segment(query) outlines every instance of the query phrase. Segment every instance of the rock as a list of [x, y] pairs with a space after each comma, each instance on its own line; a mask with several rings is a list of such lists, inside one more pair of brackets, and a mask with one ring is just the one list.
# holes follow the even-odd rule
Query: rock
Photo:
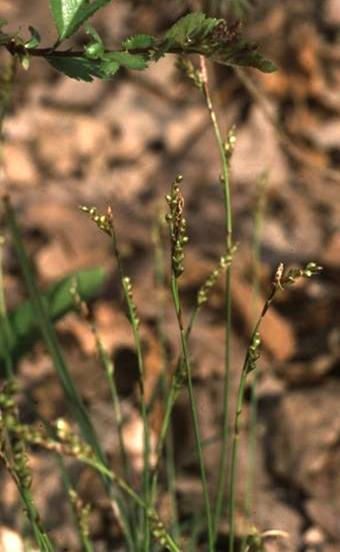
[[325, 542], [325, 536], [323, 532], [319, 527], [315, 526], [311, 526], [305, 532], [303, 536], [303, 541], [306, 547], [315, 547], [310, 550], [314, 550], [316, 546], [317, 547], [318, 547], [322, 546]]
[[54, 105], [63, 106], [64, 108], [89, 109], [96, 103], [105, 90], [106, 82], [96, 79], [91, 83], [86, 83], [77, 81], [74, 79], [60, 78], [53, 89], [53, 93], [52, 95], [50, 89], [46, 90], [42, 98], [47, 105]]
[[323, 6], [323, 16], [324, 20], [327, 24], [331, 26], [336, 27], [340, 24], [340, 1], [338, 0], [326, 0], [326, 1]]
[[337, 511], [329, 505], [327, 501], [317, 500], [310, 499], [306, 501], [305, 505], [306, 511], [311, 520], [318, 524], [331, 539], [339, 541], [340, 537], [340, 531], [338, 515], [338, 511]]
[[271, 467], [274, 473], [286, 482], [289, 487], [294, 488], [307, 494], [309, 498], [306, 504], [309, 514], [318, 526], [333, 538], [340, 539], [340, 527], [338, 521], [338, 514], [340, 507], [340, 475], [338, 469], [340, 458], [340, 417], [338, 405], [340, 389], [340, 382], [336, 380], [330, 380], [322, 386], [312, 387], [291, 391], [284, 395], [275, 408], [269, 421], [267, 442], [270, 448]]
[[340, 231], [333, 234], [328, 241], [325, 246], [322, 258], [320, 260], [321, 264], [323, 263], [328, 265], [332, 267], [340, 267]]
[[39, 180], [39, 176], [27, 147], [23, 144], [15, 143], [9, 143], [4, 146], [4, 166], [5, 174], [10, 184], [15, 184], [19, 186], [35, 186]]
[[[264, 347], [274, 358], [281, 361], [289, 358], [293, 355], [296, 346], [294, 333], [291, 324], [281, 315], [276, 311], [275, 307], [271, 306], [266, 315], [261, 325], [261, 339]], [[253, 295], [251, 287], [239, 278], [234, 278], [233, 285], [233, 300], [237, 311], [241, 313], [243, 319], [249, 332], [252, 330], [254, 323], [253, 300]], [[263, 306], [265, 298], [259, 298], [259, 304]]]
[[315, 142], [316, 146], [322, 149], [340, 149], [340, 125], [338, 120], [331, 120], [327, 122], [319, 125], [315, 128], [311, 129], [309, 132], [309, 137]]
[[253, 183], [255, 178], [267, 169], [269, 173], [270, 184], [275, 186], [283, 183], [287, 181], [288, 174], [287, 165], [274, 128], [265, 116], [259, 107], [253, 107], [250, 116], [249, 123], [238, 130], [236, 135], [237, 139], [232, 161], [232, 172], [234, 181], [249, 181]]
[[25, 548], [24, 544], [21, 538], [17, 533], [5, 526], [0, 526], [0, 552], [24, 552]]
[[287, 363], [279, 364], [274, 371], [287, 383], [291, 385], [304, 384], [304, 385], [314, 383], [319, 381], [333, 368], [335, 357], [331, 354], [324, 354], [312, 359], [308, 362], [291, 361], [287, 366]]
[[100, 247], [104, 236], [99, 233], [77, 208], [77, 205], [70, 207], [63, 203], [50, 201], [44, 202], [40, 197], [38, 202], [27, 209], [25, 215], [25, 224], [31, 228], [39, 228], [49, 239], [48, 243], [39, 249], [35, 259], [41, 277], [48, 281], [64, 276], [69, 272], [85, 267], [98, 265], [104, 263], [107, 258], [104, 248]]

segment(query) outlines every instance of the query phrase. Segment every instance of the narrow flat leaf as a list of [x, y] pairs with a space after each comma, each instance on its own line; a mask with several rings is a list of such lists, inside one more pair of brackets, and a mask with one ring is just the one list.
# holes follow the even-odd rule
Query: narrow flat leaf
[[[75, 308], [74, 302], [70, 292], [74, 277], [77, 279], [77, 289], [81, 297], [86, 301], [91, 300], [98, 292], [105, 280], [106, 274], [104, 270], [100, 268], [93, 268], [83, 270], [67, 276], [51, 286], [46, 292], [42, 294], [42, 299], [45, 303], [48, 314], [51, 321], [56, 321]], [[30, 301], [26, 301], [8, 315], [8, 319], [11, 331], [12, 338], [11, 343], [11, 354], [14, 360], [18, 360], [25, 352], [29, 351], [40, 336], [39, 329], [36, 322], [34, 310]], [[2, 356], [0, 350], [0, 360]]]
[[71, 78], [82, 81], [91, 82], [96, 77], [102, 79], [109, 79], [119, 70], [119, 64], [113, 61], [110, 63], [104, 63], [100, 60], [77, 56], [71, 57], [53, 56], [49, 56], [45, 58], [55, 69]]
[[97, 11], [105, 5], [109, 3], [112, 0], [94, 0], [91, 2], [88, 0], [50, 0], [50, 5], [53, 17], [56, 24], [60, 41], [68, 38], [77, 31], [79, 27]]

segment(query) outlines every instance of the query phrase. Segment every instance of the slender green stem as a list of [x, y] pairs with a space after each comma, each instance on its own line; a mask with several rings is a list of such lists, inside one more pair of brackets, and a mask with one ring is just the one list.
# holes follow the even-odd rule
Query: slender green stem
[[[21, 268], [31, 300], [32, 305], [41, 334], [47, 348], [50, 354], [72, 413], [75, 417], [82, 433], [85, 439], [91, 446], [102, 463], [106, 465], [106, 459], [101, 447], [87, 411], [77, 389], [74, 385], [64, 358], [53, 326], [51, 322], [44, 303], [38, 289], [30, 263], [23, 244], [19, 229], [16, 222], [15, 215], [8, 198], [4, 198], [4, 204], [7, 223], [12, 236], [13, 242], [18, 255]], [[112, 486], [110, 480], [104, 478], [105, 487], [110, 497], [115, 499], [118, 505], [121, 518], [119, 520], [121, 523], [128, 542], [132, 543], [131, 537], [127, 523], [125, 507], [119, 496], [112, 497]]]
[[[39, 547], [42, 552], [53, 552], [54, 548], [51, 543], [48, 536], [42, 527], [38, 511], [35, 505], [30, 486], [21, 481], [20, 475], [16, 473], [15, 466], [12, 467], [4, 449], [0, 451], [1, 454], [17, 487], [25, 507], [26, 513], [31, 525], [35, 539]], [[12, 338], [12, 330], [8, 320], [5, 298], [3, 276], [3, 253], [4, 239], [0, 234], [0, 318], [1, 342], [4, 352], [6, 375], [7, 380], [11, 381], [13, 377], [13, 362], [9, 351]], [[4, 428], [3, 430], [7, 438], [5, 440], [10, 451], [11, 456], [14, 457], [12, 446], [11, 438], [8, 431]]]
[[237, 474], [238, 450], [240, 431], [240, 420], [242, 412], [244, 397], [245, 385], [248, 373], [256, 369], [256, 364], [259, 357], [259, 348], [260, 342], [259, 331], [261, 323], [277, 293], [284, 290], [296, 282], [299, 278], [309, 278], [322, 272], [322, 267], [313, 262], [309, 262], [303, 269], [299, 268], [293, 268], [285, 272], [283, 263], [280, 263], [276, 271], [270, 294], [266, 301], [255, 325], [245, 359], [241, 375], [237, 399], [237, 403], [234, 424], [234, 430], [232, 448], [231, 475], [229, 490], [229, 545], [228, 552], [234, 552], [235, 530], [235, 494]]
[[[0, 344], [1, 348], [4, 352], [6, 377], [9, 378], [13, 376], [13, 360], [10, 353], [13, 339], [12, 329], [8, 320], [5, 297], [3, 267], [3, 255], [5, 239], [0, 233]], [[15, 76], [16, 68], [16, 61], [14, 57], [10, 62], [2, 68], [2, 73], [0, 77], [0, 167], [2, 170], [3, 160], [3, 143], [4, 139], [3, 132], [3, 124], [10, 103]]]
[[126, 449], [123, 431], [123, 418], [117, 389], [114, 376], [114, 368], [113, 363], [106, 350], [95, 327], [93, 327], [93, 332], [95, 336], [96, 344], [99, 356], [105, 372], [111, 396], [112, 403], [117, 424], [117, 431], [124, 477], [127, 481], [131, 483], [131, 470]]
[[[165, 404], [165, 410], [156, 448], [156, 459], [157, 457], [156, 465], [154, 469], [152, 481], [151, 485], [152, 489], [152, 496], [155, 496], [155, 492], [157, 485], [159, 466], [161, 460], [161, 456], [166, 440], [166, 438], [170, 425], [172, 411], [186, 378], [185, 363], [181, 354], [177, 362], [175, 372], [172, 379]], [[197, 302], [192, 312], [189, 321], [185, 330], [185, 338], [188, 343], [193, 329], [199, 313], [203, 305], [204, 304]]]
[[180, 335], [182, 359], [185, 366], [190, 403], [191, 413], [194, 430], [196, 446], [200, 470], [200, 474], [203, 492], [208, 530], [208, 542], [209, 552], [213, 552], [214, 548], [214, 539], [212, 514], [205, 468], [201, 436], [196, 401], [194, 393], [192, 380], [191, 365], [188, 348], [186, 335], [183, 326], [182, 314], [179, 295], [178, 284], [176, 276], [172, 272], [171, 283], [172, 294], [176, 312]]
[[82, 457], [78, 459], [83, 462], [111, 480], [127, 495], [133, 500], [136, 505], [143, 509], [148, 517], [151, 526], [151, 530], [156, 540], [159, 540], [164, 547], [171, 552], [182, 552], [173, 539], [165, 529], [159, 517], [153, 508], [150, 507], [131, 487], [128, 483], [111, 471], [107, 469], [107, 467], [98, 460], [85, 457]]
[[[254, 216], [254, 228], [252, 249], [253, 265], [252, 297], [254, 316], [254, 320], [256, 320], [260, 288], [261, 245], [261, 234], [263, 222], [265, 206], [265, 196], [267, 180], [267, 174], [265, 173], [259, 177], [257, 184], [257, 195]], [[255, 476], [256, 463], [257, 413], [258, 408], [257, 397], [257, 391], [258, 371], [256, 369], [251, 387], [249, 432], [248, 441], [248, 452], [245, 497], [245, 515], [247, 519], [250, 528], [252, 515], [253, 491]], [[246, 544], [247, 534], [245, 531], [241, 544], [241, 552], [244, 552]]]
[[41, 552], [52, 552], [55, 550], [48, 536], [42, 528], [40, 522], [39, 514], [34, 504], [32, 495], [29, 489], [22, 487], [18, 487], [22, 500], [26, 508], [27, 514], [33, 529], [34, 536], [37, 543]]
[[[223, 501], [225, 492], [225, 484], [228, 458], [227, 454], [228, 440], [229, 408], [229, 382], [231, 362], [231, 339], [232, 317], [232, 269], [230, 264], [226, 269], [225, 294], [225, 358], [224, 382], [223, 399], [223, 437], [221, 453], [218, 471], [217, 488], [214, 516], [214, 534], [216, 539], [220, 519], [222, 512]], [[219, 152], [222, 171], [222, 179], [224, 200], [225, 220], [225, 241], [226, 251], [231, 251], [232, 247], [232, 216], [231, 193], [229, 179], [229, 161], [227, 157], [222, 136], [209, 88], [208, 75], [204, 56], [200, 56], [202, 85], [203, 93], [212, 124]]]
[[[161, 383], [162, 398], [165, 403], [169, 390], [168, 374], [170, 370], [170, 365], [166, 345], [166, 340], [164, 331], [165, 313], [165, 300], [164, 296], [165, 288], [165, 260], [161, 237], [161, 227], [159, 223], [154, 226], [153, 233], [154, 248], [155, 284], [157, 285], [159, 301], [158, 315], [156, 320], [158, 339], [160, 346], [162, 360]], [[178, 518], [178, 509], [176, 491], [176, 475], [174, 451], [174, 445], [172, 428], [170, 424], [166, 440], [166, 468], [167, 486], [171, 502], [172, 525], [174, 537], [177, 541], [180, 536], [180, 528]], [[155, 497], [157, 490], [157, 472], [154, 470], [151, 489], [152, 504], [154, 504]]]
[[2, 235], [0, 235], [0, 344], [2, 349], [4, 353], [6, 376], [9, 380], [13, 375], [13, 361], [10, 353], [12, 340], [13, 339], [12, 330], [8, 319], [6, 305], [4, 288], [3, 265], [3, 255], [4, 239]]
[[252, 355], [260, 342], [256, 342], [261, 323], [274, 298], [279, 286], [273, 285], [271, 293], [268, 298], [256, 323], [251, 338], [250, 345], [247, 352], [241, 374], [237, 397], [236, 410], [235, 414], [231, 458], [231, 471], [230, 475], [228, 499], [229, 535], [229, 545], [228, 552], [234, 552], [235, 540], [235, 520], [236, 500], [235, 491], [236, 493], [237, 472], [238, 454], [240, 434], [241, 424], [241, 417], [244, 401], [245, 386], [248, 374], [252, 370], [257, 368]]
[[[146, 504], [150, 504], [150, 433], [144, 385], [145, 375], [144, 363], [141, 338], [139, 328], [140, 323], [137, 315], [135, 306], [132, 295], [132, 288], [130, 280], [125, 274], [123, 265], [117, 243], [117, 239], [113, 219], [112, 211], [110, 207], [108, 213], [110, 224], [112, 243], [115, 256], [126, 302], [133, 334], [136, 351], [139, 374], [139, 383], [141, 406], [141, 412], [143, 424], [143, 438], [144, 442], [143, 451], [144, 460], [143, 473], [143, 491], [144, 499]], [[148, 552], [150, 547], [150, 525], [148, 516], [144, 513], [143, 542], [143, 548], [144, 552]]]
[[[25, 512], [32, 528], [33, 534], [41, 552], [54, 552], [54, 547], [42, 526], [39, 513], [35, 505], [34, 499], [30, 487], [30, 472], [28, 466], [23, 470], [27, 473], [22, 474], [22, 470], [17, 469], [15, 459], [19, 454], [22, 458], [26, 454], [25, 445], [22, 441], [16, 443], [21, 448], [20, 452], [14, 450], [12, 440], [12, 436], [9, 430], [5, 427], [2, 431], [1, 440], [2, 438], [0, 456], [5, 463], [6, 467], [14, 482], [20, 495], [22, 501], [25, 507]], [[28, 482], [24, 481], [28, 476]]]
[[[131, 485], [132, 477], [123, 431], [123, 420], [118, 393], [114, 376], [114, 365], [105, 348], [99, 334], [96, 326], [94, 322], [92, 322], [91, 327], [95, 338], [98, 354], [106, 376], [110, 391], [112, 403], [116, 420], [118, 439], [123, 471], [124, 479]], [[137, 531], [136, 515], [135, 508], [132, 506], [128, 511], [131, 535], [135, 543], [137, 542], [136, 529]]]
[[179, 548], [165, 528], [156, 511], [145, 502], [143, 497], [139, 496], [127, 482], [104, 464], [93, 452], [89, 447], [76, 436], [74, 441], [71, 434], [71, 440], [67, 438], [65, 442], [61, 437], [61, 441], [49, 436], [40, 428], [33, 428], [27, 425], [19, 423], [10, 428], [14, 435], [21, 439], [23, 443], [41, 447], [47, 450], [62, 454], [79, 461], [90, 467], [107, 479], [125, 495], [133, 500], [135, 505], [144, 510], [149, 519], [152, 533], [156, 541], [160, 542], [166, 549], [172, 552], [180, 552]]

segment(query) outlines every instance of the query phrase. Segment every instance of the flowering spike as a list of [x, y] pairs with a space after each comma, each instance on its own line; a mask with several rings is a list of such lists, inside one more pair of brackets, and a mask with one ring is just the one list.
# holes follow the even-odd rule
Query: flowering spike
[[85, 206], [80, 206], [80, 210], [89, 215], [89, 216], [97, 226], [100, 230], [112, 237], [113, 235], [112, 211], [112, 210], [109, 206], [106, 214], [98, 214], [96, 207], [89, 208]]
[[171, 193], [166, 196], [166, 200], [169, 206], [169, 212], [165, 217], [170, 229], [172, 269], [177, 279], [181, 275], [184, 269], [183, 265], [184, 255], [184, 247], [188, 241], [188, 237], [186, 234], [186, 221], [183, 215], [184, 205], [184, 198], [179, 186], [179, 184], [183, 179], [182, 175], [178, 175], [172, 185]]

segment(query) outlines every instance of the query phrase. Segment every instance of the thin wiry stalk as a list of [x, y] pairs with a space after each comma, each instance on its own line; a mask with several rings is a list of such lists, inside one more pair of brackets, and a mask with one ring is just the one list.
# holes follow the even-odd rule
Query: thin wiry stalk
[[171, 289], [180, 338], [181, 354], [185, 371], [185, 377], [188, 389], [191, 414], [195, 437], [196, 449], [198, 458], [205, 510], [208, 534], [208, 542], [209, 552], [213, 552], [214, 548], [213, 522], [206, 474], [197, 407], [193, 389], [191, 365], [186, 334], [184, 327], [182, 309], [180, 299], [178, 284], [178, 279], [184, 271], [183, 261], [184, 259], [184, 248], [188, 241], [188, 237], [186, 234], [186, 221], [183, 214], [184, 204], [184, 198], [179, 185], [182, 180], [182, 176], [178, 176], [172, 185], [171, 192], [166, 198], [169, 207], [169, 211], [166, 217], [169, 227], [169, 233], [171, 249]]
[[[76, 307], [80, 315], [88, 324], [93, 335], [99, 359], [104, 370], [109, 387], [114, 411], [117, 424], [117, 429], [119, 449], [121, 456], [124, 478], [130, 485], [131, 481], [131, 473], [123, 432], [123, 419], [117, 390], [114, 375], [114, 365], [100, 337], [95, 321], [90, 316], [89, 309], [85, 301], [79, 296], [77, 279], [75, 278], [73, 281], [70, 292], [73, 297]], [[136, 521], [135, 510], [129, 506], [127, 514], [129, 521], [131, 534], [135, 543], [137, 543], [137, 537], [136, 533], [137, 525]]]
[[[82, 549], [86, 552], [93, 552], [93, 545], [88, 535], [84, 534], [80, 529], [73, 503], [70, 499], [70, 492], [72, 488], [71, 480], [63, 457], [55, 452], [54, 457], [59, 470], [61, 479], [67, 499], [68, 499], [73, 517], [74, 524], [77, 529], [79, 539], [79, 543]], [[29, 391], [25, 390], [26, 399], [29, 403], [30, 407], [41, 423], [46, 433], [51, 439], [55, 439], [56, 435], [55, 427], [54, 429], [48, 421], [36, 408], [36, 402]]]
[[95, 326], [93, 326], [93, 332], [95, 336], [97, 350], [102, 364], [104, 368], [110, 391], [114, 411], [117, 424], [117, 429], [119, 445], [123, 469], [124, 478], [125, 478], [127, 482], [131, 483], [131, 471], [128, 457], [126, 449], [123, 431], [123, 418], [117, 389], [114, 376], [114, 368], [113, 363], [106, 350], [102, 342]]
[[[15, 215], [7, 196], [4, 200], [4, 205], [7, 222], [19, 260], [21, 268], [30, 297], [32, 305], [41, 334], [60, 380], [62, 387], [71, 411], [74, 416], [85, 439], [93, 449], [101, 463], [106, 465], [106, 459], [99, 442], [88, 413], [78, 392], [73, 382], [63, 355], [53, 326], [48, 315], [45, 304], [40, 295], [30, 263], [23, 244], [19, 229], [17, 225]], [[128, 542], [129, 542], [133, 551], [131, 535], [128, 529], [125, 508], [120, 497], [112, 495], [113, 488], [110, 480], [104, 478], [105, 487], [110, 497], [117, 503], [119, 510], [118, 521], [120, 521]]]
[[[152, 483], [153, 490], [157, 485], [158, 470], [162, 452], [170, 423], [172, 410], [180, 392], [182, 390], [186, 377], [185, 368], [182, 355], [177, 362], [174, 375], [172, 379], [165, 406], [165, 413], [163, 419], [156, 449], [157, 462], [154, 471]], [[208, 300], [208, 296], [211, 289], [215, 284], [220, 274], [232, 261], [234, 249], [232, 251], [221, 257], [217, 267], [212, 271], [199, 290], [196, 303], [192, 311], [189, 321], [185, 330], [185, 339], [189, 342], [190, 336], [199, 313], [204, 304]]]
[[[83, 318], [88, 325], [93, 335], [98, 356], [106, 377], [109, 387], [114, 412], [117, 424], [117, 432], [123, 470], [123, 474], [126, 481], [131, 484], [131, 472], [130, 465], [126, 449], [123, 431], [123, 420], [117, 388], [114, 375], [114, 364], [107, 351], [101, 338], [95, 321], [91, 318], [88, 306], [79, 294], [77, 278], [74, 277], [70, 291], [79, 315]], [[136, 527], [135, 520], [131, 520], [131, 530], [133, 534]]]
[[[164, 330], [165, 314], [164, 292], [165, 290], [165, 264], [164, 253], [162, 245], [160, 224], [156, 224], [153, 231], [154, 253], [155, 282], [159, 292], [158, 311], [159, 313], [156, 320], [158, 339], [160, 345], [162, 361], [161, 383], [161, 387], [164, 403], [169, 392], [169, 387], [168, 374], [170, 370], [170, 365], [166, 346], [166, 342]], [[176, 477], [173, 434], [171, 424], [166, 439], [166, 466], [167, 486], [169, 494], [171, 498], [171, 505], [172, 525], [174, 538], [178, 540], [180, 536], [180, 528], [178, 520], [178, 509], [176, 491]], [[151, 493], [153, 505], [155, 499], [157, 482], [157, 477], [153, 477]]]
[[198, 457], [203, 494], [205, 506], [206, 518], [208, 530], [208, 540], [209, 552], [213, 552], [214, 548], [213, 521], [206, 474], [203, 452], [201, 433], [200, 434], [197, 406], [193, 388], [191, 368], [191, 364], [189, 354], [187, 341], [183, 327], [182, 320], [182, 316], [180, 302], [177, 279], [174, 275], [172, 275], [171, 282], [173, 299], [176, 311], [180, 335], [182, 357], [185, 368], [190, 402], [191, 413], [195, 436], [196, 448]]
[[[139, 374], [139, 383], [141, 407], [141, 412], [143, 424], [143, 438], [144, 442], [143, 451], [144, 460], [143, 473], [143, 494], [145, 503], [149, 506], [150, 500], [150, 432], [146, 401], [144, 384], [145, 378], [145, 372], [141, 338], [139, 329], [140, 323], [137, 314], [132, 294], [132, 287], [130, 279], [126, 276], [117, 243], [117, 239], [113, 219], [112, 209], [109, 207], [107, 214], [107, 220], [109, 225], [113, 248], [123, 289], [124, 296], [127, 306], [135, 344]], [[148, 515], [144, 512], [143, 543], [143, 551], [149, 552], [150, 544], [150, 521]]]
[[285, 272], [283, 263], [280, 263], [276, 271], [271, 291], [266, 301], [254, 327], [242, 370], [240, 380], [238, 392], [235, 416], [231, 457], [231, 472], [229, 484], [228, 504], [229, 524], [229, 545], [228, 552], [234, 552], [235, 540], [235, 518], [236, 502], [235, 497], [237, 474], [238, 452], [241, 423], [241, 416], [243, 407], [246, 381], [248, 374], [252, 371], [256, 369], [256, 364], [260, 354], [259, 352], [260, 340], [259, 332], [261, 324], [277, 293], [284, 290], [296, 282], [299, 278], [309, 278], [319, 273], [323, 269], [312, 261], [306, 265], [304, 269], [293, 268]]
[[[11, 101], [13, 87], [16, 73], [17, 59], [13, 56], [9, 63], [2, 68], [2, 73], [0, 77], [0, 141], [3, 142], [3, 123]], [[0, 155], [2, 158], [2, 151], [0, 151]]]
[[[33, 428], [24, 424], [20, 424], [12, 429], [26, 442], [33, 445], [42, 447], [47, 450], [56, 452], [64, 456], [68, 456], [77, 460], [90, 467], [109, 480], [116, 486], [140, 508], [145, 512], [149, 519], [151, 531], [154, 538], [159, 543], [167, 550], [171, 552], [182, 552], [174, 540], [165, 528], [156, 511], [139, 496], [125, 480], [120, 477], [106, 466], [95, 456], [90, 448], [76, 436], [71, 433], [63, 431], [63, 437], [62, 441], [57, 440], [49, 437], [39, 428]], [[64, 422], [61, 426], [65, 426]]]
[[[114, 376], [114, 368], [113, 363], [104, 346], [95, 325], [93, 323], [92, 327], [96, 342], [98, 353], [106, 375], [109, 386], [112, 401], [117, 425], [117, 431], [120, 451], [123, 469], [124, 478], [130, 485], [132, 478], [130, 465], [124, 439], [123, 428], [124, 423], [123, 420], [118, 393]], [[131, 536], [136, 544], [137, 538], [136, 532], [137, 528], [135, 507], [130, 508], [128, 510], [128, 514], [130, 525]]]
[[71, 486], [69, 486], [68, 491], [68, 495], [72, 508], [77, 528], [81, 542], [82, 546], [84, 552], [94, 552], [94, 547], [89, 537], [89, 526], [90, 504], [84, 504], [82, 500], [79, 496], [76, 490]]
[[[0, 456], [3, 460], [7, 469], [11, 476], [15, 484], [25, 507], [24, 509], [32, 529], [35, 540], [41, 552], [53, 552], [54, 548], [47, 534], [44, 530], [41, 524], [39, 513], [37, 509], [29, 486], [24, 483], [23, 482], [13, 466], [9, 456], [7, 454], [4, 449], [4, 444], [2, 443], [0, 452]], [[14, 453], [10, 437], [7, 430], [5, 428], [3, 432], [7, 433], [6, 443], [10, 453], [10, 457], [14, 457]]]
[[28, 461], [26, 446], [23, 440], [15, 434], [15, 430], [19, 422], [18, 413], [18, 409], [15, 402], [15, 395], [17, 388], [14, 379], [7, 379], [3, 386], [0, 396], [1, 416], [0, 451], [0, 457], [4, 461], [6, 469], [12, 478], [17, 488], [24, 506], [24, 510], [33, 532], [34, 537], [39, 548], [43, 552], [53, 552], [54, 548], [47, 534], [43, 528], [38, 511], [35, 504], [31, 490], [32, 476]]
[[102, 464], [92, 459], [83, 458], [79, 459], [104, 475], [106, 475], [119, 486], [121, 490], [129, 496], [135, 503], [137, 505], [143, 509], [148, 517], [151, 528], [151, 531], [154, 536], [165, 548], [171, 552], [181, 552], [178, 546], [170, 535], [165, 529], [157, 514], [125, 481], [109, 470]]
[[[15, 483], [25, 507], [25, 511], [33, 531], [34, 536], [39, 548], [43, 552], [50, 552], [54, 550], [47, 534], [44, 530], [40, 522], [40, 518], [30, 488], [30, 484], [26, 485], [15, 468], [15, 462], [11, 462], [9, 458], [15, 458], [15, 454], [8, 429], [4, 427], [0, 436], [0, 455], [3, 459], [7, 468]], [[11, 343], [12, 335], [12, 330], [8, 319], [5, 299], [3, 269], [3, 256], [4, 238], [0, 235], [0, 327], [1, 343], [4, 351], [6, 375], [7, 382], [10, 387], [13, 380], [13, 362], [11, 357], [9, 344]], [[6, 454], [6, 446], [9, 451], [10, 457]], [[23, 448], [21, 454], [25, 456], [26, 452]], [[20, 443], [20, 447], [24, 447], [24, 445]], [[0, 416], [2, 419], [2, 414], [0, 411]], [[5, 420], [1, 420], [6, 425]], [[28, 473], [28, 465], [26, 468]]]
[[38, 512], [35, 506], [32, 495], [29, 489], [18, 486], [19, 492], [26, 509], [27, 515], [31, 524], [33, 531], [34, 537], [38, 545], [41, 552], [54, 552], [54, 547], [51, 542], [48, 536], [42, 528], [41, 525]]
[[[258, 310], [258, 304], [260, 289], [261, 246], [261, 237], [265, 206], [265, 196], [268, 177], [264, 172], [259, 178], [257, 184], [257, 193], [256, 204], [254, 212], [254, 228], [252, 248], [253, 267], [252, 298], [254, 316], [255, 321]], [[256, 442], [258, 405], [257, 400], [257, 391], [258, 371], [256, 369], [251, 387], [250, 410], [250, 417], [248, 443], [248, 453], [246, 479], [245, 502], [245, 514], [249, 527], [251, 524], [254, 488], [256, 461]], [[241, 543], [241, 552], [245, 550], [247, 536], [245, 533]]]
[[[76, 513], [73, 502], [70, 499], [72, 489], [73, 489], [70, 477], [67, 470], [64, 460], [61, 455], [55, 454], [55, 459], [59, 469], [60, 473], [61, 480], [67, 497], [69, 502], [73, 518], [74, 524], [77, 528], [79, 543], [81, 547], [84, 552], [93, 552], [94, 550], [93, 544], [89, 536], [82, 531], [79, 525]], [[48, 423], [39, 416], [42, 421], [47, 432], [53, 435], [52, 429]]]
[[4, 237], [0, 234], [0, 339], [1, 347], [4, 352], [5, 366], [6, 376], [9, 380], [13, 375], [13, 361], [10, 354], [10, 345], [13, 339], [12, 330], [8, 319], [6, 306], [4, 286], [3, 265], [3, 259]]
[[229, 545], [228, 552], [234, 552], [235, 536], [235, 520], [236, 498], [235, 494], [236, 490], [237, 474], [238, 451], [240, 434], [241, 418], [244, 400], [245, 389], [247, 377], [250, 371], [256, 367], [253, 355], [255, 354], [259, 346], [259, 340], [258, 331], [263, 318], [274, 296], [274, 294], [267, 302], [254, 328], [251, 339], [251, 343], [247, 351], [241, 374], [236, 404], [236, 409], [234, 421], [234, 427], [231, 456], [231, 469], [229, 485], [228, 502], [229, 534]]
[[[231, 361], [231, 339], [232, 317], [232, 269], [230, 264], [226, 269], [225, 294], [225, 362], [224, 379], [223, 402], [223, 436], [222, 447], [218, 471], [217, 487], [217, 491], [214, 515], [214, 534], [216, 538], [223, 505], [228, 458], [227, 454], [228, 440], [229, 408], [229, 384]], [[225, 241], [226, 251], [231, 251], [233, 245], [232, 240], [232, 216], [231, 195], [229, 179], [229, 162], [224, 143], [211, 96], [209, 86], [208, 75], [205, 58], [200, 56], [202, 87], [203, 93], [212, 124], [219, 152], [222, 171], [222, 179], [224, 200], [225, 220]]]

